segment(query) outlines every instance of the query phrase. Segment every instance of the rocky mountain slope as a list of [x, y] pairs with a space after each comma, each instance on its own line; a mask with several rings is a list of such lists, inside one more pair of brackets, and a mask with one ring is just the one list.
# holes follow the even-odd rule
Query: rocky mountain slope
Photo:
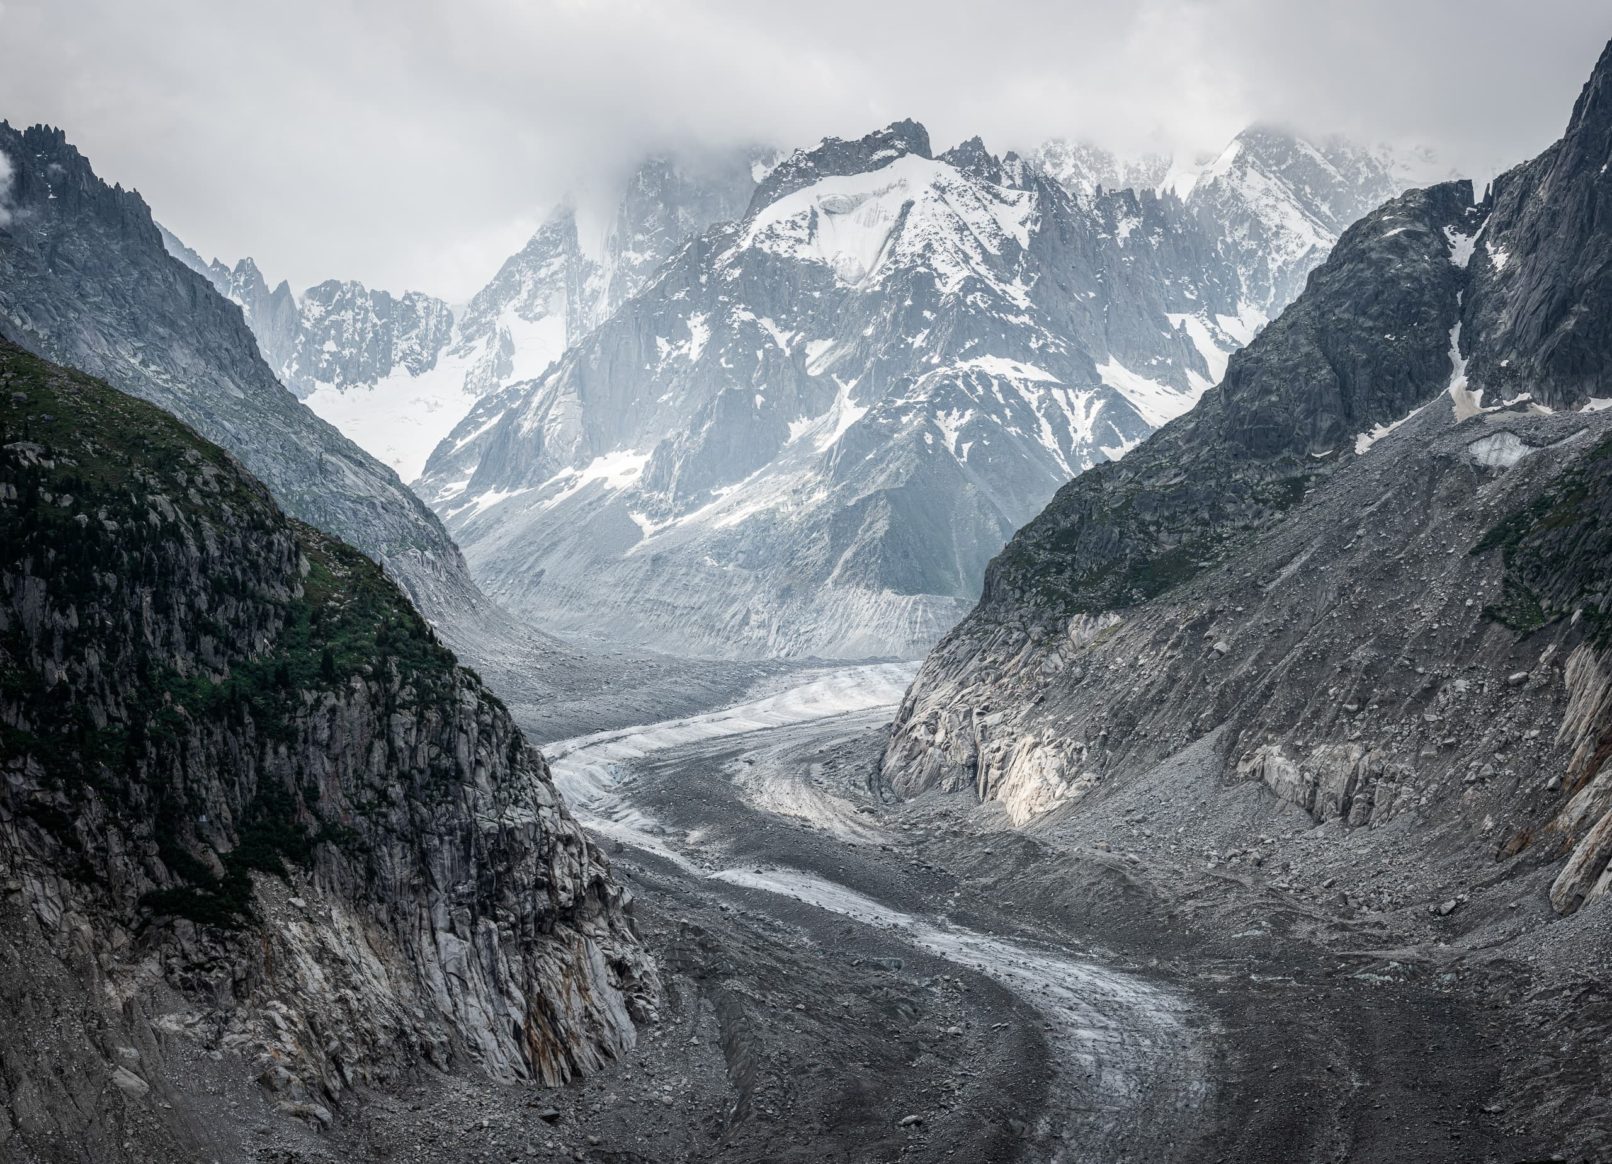
[[[6, 963], [9, 1033], [0, 1060], [9, 1123], [0, 1136], [6, 1158], [102, 1159], [166, 1147], [184, 1158], [219, 1155], [222, 1137], [245, 1132], [239, 1119], [207, 1127], [205, 1089], [179, 1082], [195, 1063], [218, 1078], [258, 1079], [282, 1111], [324, 1124], [352, 1090], [404, 1079], [422, 1068], [555, 1083], [598, 1068], [633, 1043], [633, 1020], [654, 1008], [655, 977], [632, 932], [624, 896], [499, 701], [455, 660], [370, 559], [283, 513], [234, 459], [155, 408], [0, 342], [0, 732], [0, 844], [6, 931], [37, 956]], [[52, 1029], [64, 1010], [81, 1020]]]
[[[1014, 820], [1118, 834], [1144, 803], [1163, 833], [1220, 860], [1229, 851], [1319, 879], [1342, 869], [1381, 909], [1440, 892], [1450, 915], [1481, 889], [1514, 895], [1516, 880], [1544, 871], [1553, 907], [1569, 913], [1607, 890], [1612, 778], [1607, 524], [1612, 438], [1612, 333], [1605, 325], [1612, 193], [1612, 49], [1608, 49], [1557, 146], [1499, 178], [1481, 204], [1463, 182], [1407, 193], [1348, 230], [1297, 302], [1231, 361], [1223, 383], [1120, 463], [1100, 466], [1070, 483], [991, 565], [980, 605], [929, 657], [903, 706], [884, 760], [885, 779], [902, 794], [959, 789], [1002, 804]], [[1253, 836], [1216, 815], [1252, 782], [1337, 838], [1344, 860], [1302, 870], [1292, 837]], [[1197, 783], [1164, 776], [1193, 755]]]
[[[857, 141], [830, 140], [786, 158], [766, 175], [741, 219], [704, 234], [538, 380], [486, 396], [433, 455], [419, 488], [445, 518], [489, 593], [569, 634], [598, 633], [663, 649], [737, 655], [909, 655], [930, 643], [968, 608], [987, 560], [1070, 476], [1126, 450], [1189, 405], [1330, 244], [1347, 198], [1341, 162], [1304, 170], [1310, 147], [1246, 134], [1190, 196], [1065, 186], [1022, 158], [994, 158], [977, 139], [937, 156], [922, 127], [906, 121]], [[1378, 168], [1354, 175], [1356, 198], [1379, 200], [1388, 176]]]
[[171, 257], [140, 195], [103, 182], [60, 130], [38, 126], [20, 132], [0, 123], [0, 147], [12, 169], [8, 220], [0, 226], [0, 335], [57, 361], [99, 375], [119, 388], [160, 405], [234, 453], [290, 513], [356, 545], [382, 562], [423, 611], [434, 618], [475, 605], [480, 600], [457, 550], [438, 521], [392, 472], [305, 408], [275, 380], [238, 308], [218, 294], [207, 280]]

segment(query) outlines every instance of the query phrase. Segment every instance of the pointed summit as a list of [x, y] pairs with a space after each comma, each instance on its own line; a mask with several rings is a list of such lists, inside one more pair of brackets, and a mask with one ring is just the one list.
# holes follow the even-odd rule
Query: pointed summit
[[1479, 272], [1493, 272], [1494, 278], [1481, 280], [1471, 299], [1472, 314], [1484, 324], [1482, 331], [1468, 324], [1467, 334], [1478, 337], [1471, 354], [1471, 375], [1499, 399], [1525, 392], [1550, 407], [1571, 407], [1590, 399], [1612, 398], [1612, 231], [1606, 225], [1612, 221], [1612, 47], [1608, 45], [1578, 98], [1563, 138], [1533, 160], [1496, 178], [1490, 194], [1491, 214], [1472, 260]]
[[209, 277], [173, 255], [139, 194], [113, 190], [58, 130], [39, 127], [22, 133], [0, 126], [0, 148], [14, 172], [14, 197], [30, 217], [28, 231], [11, 234], [0, 248], [0, 335], [50, 359], [82, 370], [174, 413], [204, 436], [220, 441], [271, 490], [289, 513], [345, 539], [384, 564], [429, 614], [447, 616], [478, 600], [458, 552], [439, 524], [390, 470], [305, 409], [279, 382], [261, 354], [270, 341], [249, 331], [241, 308], [218, 294]]
[[989, 152], [977, 134], [941, 155], [940, 159], [967, 173], [993, 183], [1000, 184], [1003, 174], [1001, 161]]
[[1599, 134], [1603, 145], [1612, 133], [1612, 41], [1608, 42], [1575, 104], [1569, 122], [1566, 137], [1570, 139]]

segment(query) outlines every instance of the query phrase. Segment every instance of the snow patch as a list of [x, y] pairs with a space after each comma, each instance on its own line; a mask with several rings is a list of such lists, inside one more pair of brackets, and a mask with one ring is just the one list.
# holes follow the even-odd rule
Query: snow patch
[[1482, 390], [1473, 391], [1469, 389], [1467, 377], [1467, 359], [1461, 354], [1460, 347], [1461, 322], [1457, 321], [1450, 331], [1450, 355], [1452, 370], [1447, 392], [1453, 404], [1455, 419], [1459, 422], [1482, 412]]
[[824, 358], [834, 345], [834, 340], [830, 339], [809, 340], [804, 346], [806, 357], [806, 371], [810, 374], [816, 375], [822, 370]]
[[1268, 321], [1266, 313], [1256, 306], [1245, 302], [1240, 302], [1237, 316], [1218, 314], [1214, 317], [1220, 328], [1240, 346], [1245, 346], [1251, 342]]
[[783, 331], [773, 319], [764, 317], [757, 320], [760, 325], [766, 330], [780, 349], [787, 354], [792, 350], [793, 335]]
[[[869, 173], [827, 177], [777, 200], [753, 217], [738, 246], [757, 247], [785, 256], [828, 266], [840, 282], [853, 286], [868, 282], [893, 254], [903, 266], [920, 263], [935, 271], [945, 291], [955, 288], [968, 273], [979, 274], [988, 257], [1027, 247], [1034, 195], [1029, 191], [994, 186], [965, 175], [948, 164], [908, 153]], [[1014, 298], [1014, 288], [1001, 286], [1004, 293]]]
[[[1354, 449], [1357, 456], [1363, 455], [1368, 451], [1380, 440], [1419, 414], [1427, 405], [1423, 405], [1397, 420], [1385, 425], [1379, 424], [1369, 431], [1356, 435]], [[1315, 454], [1322, 457], [1328, 454]]]
[[1164, 385], [1133, 372], [1111, 356], [1107, 362], [1096, 367], [1103, 383], [1121, 394], [1134, 407], [1145, 423], [1155, 429], [1189, 410], [1196, 401], [1194, 394]]
[[849, 396], [857, 381], [844, 382], [835, 377], [838, 390], [835, 402], [828, 411], [816, 417], [800, 419], [790, 422], [788, 442], [792, 444], [808, 436], [813, 437], [813, 447], [819, 452], [827, 451], [843, 436], [846, 431], [867, 413], [868, 406], [854, 403]]
[[511, 355], [511, 372], [503, 379], [506, 384], [538, 378], [565, 352], [568, 338], [563, 301], [550, 304], [547, 312], [536, 320], [523, 319], [512, 305], [506, 307], [499, 317], [498, 329], [509, 339]]
[[394, 469], [405, 483], [417, 480], [432, 453], [475, 405], [478, 397], [465, 387], [468, 360], [442, 355], [434, 367], [414, 377], [402, 366], [372, 385], [353, 385], [342, 388], [324, 383], [302, 401], [309, 408], [371, 454]]
[[707, 322], [707, 315], [703, 313], [695, 313], [690, 316], [687, 322], [690, 335], [688, 351], [688, 359], [691, 363], [698, 360], [710, 337], [711, 332]]
[[934, 418], [936, 425], [941, 429], [946, 449], [960, 461], [966, 461], [966, 447], [960, 447], [959, 440], [960, 434], [974, 418], [976, 412], [971, 409], [951, 409], [936, 414]]
[[1450, 262], [1458, 268], [1467, 268], [1477, 242], [1477, 234], [1468, 235], [1457, 231], [1453, 228], [1446, 226], [1444, 232], [1450, 251]]
[[467, 513], [471, 517], [476, 517], [493, 507], [507, 500], [533, 491], [533, 487], [523, 487], [510, 490], [490, 489], [468, 498], [462, 504], [447, 512], [449, 517], [457, 518]]
[[956, 365], [957, 369], [978, 369], [993, 375], [1026, 381], [1058, 383], [1058, 378], [1037, 366], [1001, 357], [988, 355], [967, 359]]
[[1468, 452], [1475, 464], [1491, 468], [1511, 468], [1535, 450], [1514, 433], [1507, 431], [1494, 433], [1481, 438], [1467, 446]]
[[[1198, 315], [1183, 313], [1165, 313], [1173, 328], [1185, 328], [1188, 336], [1209, 370], [1211, 384], [1220, 382], [1224, 377], [1230, 352], [1217, 342], [1207, 323]], [[1243, 324], [1239, 318], [1238, 325], [1241, 331]]]
[[543, 509], [551, 508], [595, 482], [602, 482], [607, 489], [617, 491], [627, 488], [639, 480], [652, 454], [627, 450], [613, 452], [597, 457], [582, 468], [568, 468], [555, 475], [544, 485], [563, 483], [559, 492], [544, 500]]

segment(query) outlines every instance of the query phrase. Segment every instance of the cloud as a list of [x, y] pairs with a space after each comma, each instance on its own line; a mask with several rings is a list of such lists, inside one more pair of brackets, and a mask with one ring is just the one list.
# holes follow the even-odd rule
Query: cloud
[[901, 116], [923, 119], [940, 146], [980, 133], [994, 149], [1023, 148], [1051, 135], [1088, 137], [1129, 150], [1212, 151], [1251, 119], [1278, 119], [1320, 132], [1342, 129], [1366, 140], [1433, 145], [1454, 167], [1481, 175], [1534, 153], [1555, 137], [1607, 34], [1612, 17], [1580, 0], [1537, 0], [1523, 20], [1507, 0], [1359, 0], [1347, 5], [1292, 4], [1291, 0], [996, 0], [816, 0], [810, 5], [753, 0], [266, 0], [223, 5], [194, 0], [6, 0], [7, 68], [0, 72], [0, 117], [61, 124], [103, 175], [140, 189], [165, 223], [206, 255], [254, 255], [268, 273], [302, 287], [331, 275], [466, 298], [565, 190], [602, 188], [647, 149], [760, 141], [807, 145], [827, 134], [856, 135]]

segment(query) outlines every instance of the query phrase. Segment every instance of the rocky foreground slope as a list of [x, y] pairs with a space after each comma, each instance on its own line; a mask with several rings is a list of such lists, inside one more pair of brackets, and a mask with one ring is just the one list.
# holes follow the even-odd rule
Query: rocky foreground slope
[[[155, 408], [0, 343], [0, 918], [7, 1035], [0, 1049], [0, 1087], [11, 1120], [0, 1131], [0, 1157], [23, 1160], [246, 1158], [247, 1113], [208, 1109], [246, 1080], [261, 1082], [281, 1111], [323, 1124], [354, 1090], [404, 1080], [422, 1068], [552, 1084], [598, 1068], [634, 1042], [633, 1020], [655, 1007], [656, 981], [605, 860], [566, 811], [544, 765], [496, 698], [454, 659], [373, 561], [283, 513], [231, 457]], [[262, 1102], [249, 1086], [229, 1107]]]
[[1039, 836], [1113, 859], [1200, 906], [1258, 895], [1268, 908], [1224, 910], [1239, 938], [1291, 923], [1367, 976], [1419, 980], [1510, 1016], [1508, 1031], [1483, 1052], [1505, 1081], [1484, 1112], [1549, 1124], [1566, 1159], [1602, 1159], [1610, 1149], [1604, 1043], [1612, 1029], [1604, 982], [1612, 869], [1612, 268], [1612, 47], [1578, 100], [1563, 140], [1499, 178], [1481, 203], [1462, 182], [1409, 193], [1352, 227], [1294, 305], [1232, 361], [1219, 388], [1124, 459], [1073, 480], [991, 565], [980, 606], [930, 655], [901, 708], [883, 760], [883, 780], [903, 796], [947, 789], [980, 798]]

